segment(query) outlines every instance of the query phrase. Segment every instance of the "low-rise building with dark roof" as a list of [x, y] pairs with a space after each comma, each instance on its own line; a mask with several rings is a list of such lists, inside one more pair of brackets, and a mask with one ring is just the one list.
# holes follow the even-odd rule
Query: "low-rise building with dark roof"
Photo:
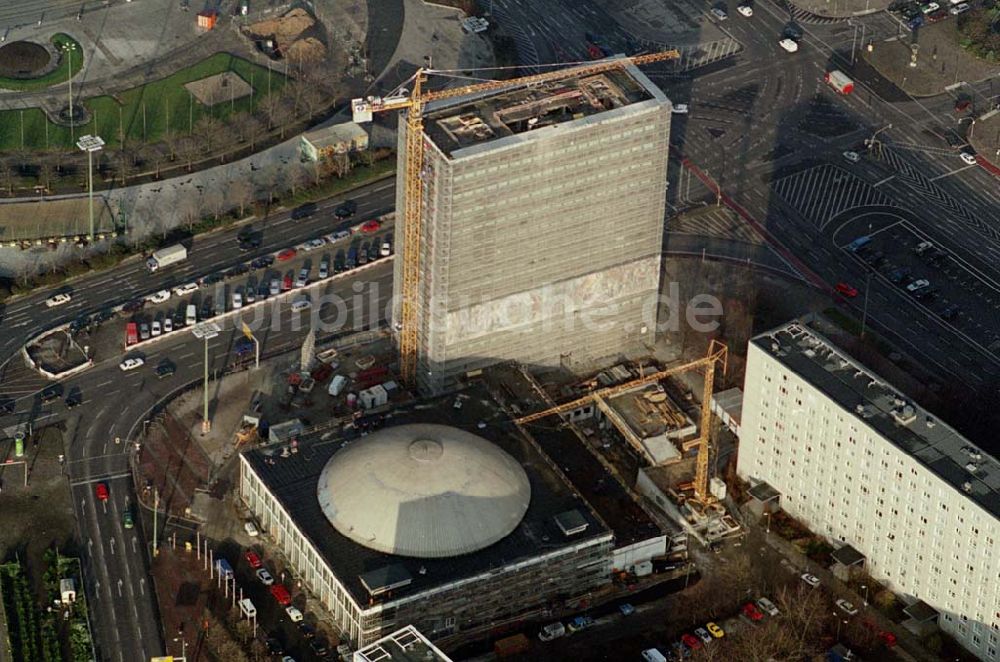
[[482, 431], [489, 439], [449, 426], [412, 423], [383, 429], [359, 439], [301, 439], [296, 453], [282, 454], [280, 446], [257, 449], [241, 454], [240, 497], [280, 549], [298, 579], [333, 616], [343, 635], [362, 647], [410, 623], [432, 637], [471, 632], [514, 618], [528, 618], [611, 584], [613, 534], [579, 494], [532, 446], [492, 428]]

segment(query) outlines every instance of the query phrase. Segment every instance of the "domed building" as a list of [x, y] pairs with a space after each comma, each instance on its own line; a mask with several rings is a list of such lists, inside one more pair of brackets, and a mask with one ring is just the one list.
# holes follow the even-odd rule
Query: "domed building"
[[359, 647], [410, 623], [432, 638], [477, 629], [524, 614], [536, 613], [539, 607], [596, 590], [610, 581], [613, 535], [580, 496], [553, 468], [551, 461], [523, 440], [497, 432], [492, 440], [455, 427], [430, 423], [414, 423], [385, 428], [354, 440], [301, 439], [295, 453], [279, 446], [252, 450], [241, 455], [240, 495], [267, 535], [275, 539], [297, 580], [333, 615], [341, 630]]

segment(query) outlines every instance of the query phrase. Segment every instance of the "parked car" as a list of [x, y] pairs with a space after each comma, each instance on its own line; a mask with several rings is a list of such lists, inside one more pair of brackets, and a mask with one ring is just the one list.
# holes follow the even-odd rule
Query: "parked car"
[[960, 309], [958, 305], [952, 304], [945, 308], [939, 313], [942, 318], [949, 321], [954, 319], [959, 315]]
[[621, 603], [618, 607], [620, 613], [624, 616], [629, 616], [635, 612], [634, 606], [629, 603]]
[[713, 638], [707, 630], [703, 627], [699, 627], [694, 630], [694, 634], [704, 643], [711, 643], [713, 640]]
[[264, 568], [260, 568], [255, 572], [256, 577], [260, 580], [262, 584], [266, 586], [270, 586], [274, 584], [274, 580], [270, 573]]
[[232, 306], [233, 310], [242, 308], [242, 294], [238, 291], [232, 293]]
[[373, 219], [363, 223], [359, 228], [362, 233], [370, 234], [378, 231], [381, 227], [381, 223], [378, 219]]
[[819, 578], [809, 573], [805, 573], [800, 576], [801, 580], [811, 587], [817, 587], [820, 583]]
[[278, 261], [287, 261], [292, 259], [296, 256], [297, 252], [294, 248], [287, 248], [277, 253], [276, 257]]
[[594, 625], [594, 619], [589, 616], [577, 616], [569, 622], [567, 627], [570, 632], [578, 632]]
[[967, 3], [961, 3], [949, 9], [949, 14], [956, 16], [962, 14], [970, 9], [970, 5]]
[[272, 296], [280, 293], [281, 289], [281, 281], [276, 278], [272, 279], [271, 278], [269, 291]]
[[720, 21], [728, 19], [728, 13], [721, 7], [716, 6], [711, 9], [711, 13]]
[[780, 612], [774, 603], [767, 598], [763, 597], [756, 600], [755, 604], [761, 611], [770, 616], [778, 616]]
[[169, 300], [171, 296], [171, 291], [164, 289], [147, 296], [146, 299], [152, 303], [161, 303]]
[[283, 606], [287, 606], [291, 603], [291, 598], [290, 594], [285, 586], [281, 584], [272, 584], [270, 587], [270, 592], [279, 605]]
[[174, 325], [172, 317], [168, 316], [163, 319], [163, 327], [162, 329], [163, 333], [171, 333], [174, 329]]
[[907, 285], [906, 288], [907, 291], [912, 293], [927, 287], [930, 285], [929, 281], [925, 279], [918, 279]]
[[162, 329], [161, 322], [158, 320], [153, 320], [151, 326], [151, 336], [154, 337], [161, 335]]
[[307, 285], [309, 281], [309, 277], [310, 269], [305, 267], [301, 268], [296, 279], [294, 283], [295, 287], [303, 287]]
[[763, 613], [751, 602], [748, 602], [741, 607], [742, 614], [752, 621], [755, 622], [761, 621], [764, 617]]
[[746, 4], [742, 4], [737, 7], [738, 13], [745, 17], [749, 18], [753, 16], [753, 11], [752, 6]]
[[251, 537], [255, 537], [259, 535], [259, 531], [253, 522], [247, 520], [244, 524], [244, 528], [247, 535]]
[[252, 550], [248, 550], [245, 554], [245, 558], [252, 569], [257, 569], [261, 568], [263, 564], [259, 556]]
[[850, 602], [844, 599], [839, 599], [834, 602], [838, 608], [846, 614], [850, 616], [856, 615], [858, 613], [858, 609]]
[[702, 649], [703, 645], [702, 641], [693, 635], [689, 633], [684, 633], [681, 637], [681, 641], [685, 646], [691, 650], [697, 650]]
[[181, 297], [197, 291], [199, 288], [199, 284], [192, 282], [176, 287], [173, 291], [176, 296]]
[[285, 611], [291, 621], [295, 623], [302, 621], [304, 617], [301, 611], [294, 606], [290, 605], [286, 607]]
[[723, 638], [725, 635], [725, 631], [720, 626], [713, 622], [706, 623], [706, 628], [713, 637], [717, 638]]
[[318, 276], [319, 280], [325, 279], [329, 277], [329, 259], [323, 259], [320, 263], [319, 267]]

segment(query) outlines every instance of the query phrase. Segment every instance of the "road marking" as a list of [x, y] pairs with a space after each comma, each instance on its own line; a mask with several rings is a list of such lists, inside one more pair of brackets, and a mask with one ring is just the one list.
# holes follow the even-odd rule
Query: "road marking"
[[70, 482], [71, 487], [87, 485], [102, 482], [115, 480], [121, 478], [129, 478], [132, 474], [128, 472], [122, 472], [122, 473], [100, 476], [88, 479], [82, 479]]
[[892, 175], [890, 176], [885, 178], [879, 181], [872, 185], [873, 187], [877, 187], [892, 180], [896, 178], [896, 175]]
[[969, 169], [977, 167], [977, 165], [967, 165], [967, 166], [953, 170], [931, 178], [927, 181], [935, 181], [952, 175]]

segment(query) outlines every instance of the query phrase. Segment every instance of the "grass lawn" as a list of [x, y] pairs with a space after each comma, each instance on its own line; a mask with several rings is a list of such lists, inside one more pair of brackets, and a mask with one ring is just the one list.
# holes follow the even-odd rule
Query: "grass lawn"
[[[80, 44], [66, 34], [58, 33], [52, 37], [51, 41], [55, 48], [60, 54], [60, 63], [52, 72], [40, 77], [31, 79], [20, 79], [4, 77], [0, 77], [0, 88], [8, 90], [26, 91], [42, 89], [58, 84], [67, 82], [69, 73], [70, 59], [72, 63], [72, 76], [77, 76], [83, 65], [82, 50]], [[74, 49], [72, 54], [69, 58], [63, 51], [63, 47], [68, 45]]]
[[[201, 116], [210, 114], [221, 119], [234, 112], [251, 109], [250, 97], [208, 108], [197, 102], [183, 86], [189, 82], [228, 71], [236, 72], [254, 88], [253, 107], [257, 106], [268, 90], [269, 70], [227, 53], [218, 53], [170, 76], [112, 96], [103, 96], [86, 99], [84, 103], [92, 118], [87, 124], [75, 126], [75, 136], [97, 133], [110, 147], [119, 144], [120, 131], [131, 141], [154, 142], [162, 138], [168, 126], [178, 134], [186, 134]], [[51, 124], [39, 108], [21, 111], [0, 111], [0, 150], [25, 149], [72, 148], [69, 128]], [[280, 73], [270, 71], [270, 88], [272, 92], [280, 89], [286, 80]]]

